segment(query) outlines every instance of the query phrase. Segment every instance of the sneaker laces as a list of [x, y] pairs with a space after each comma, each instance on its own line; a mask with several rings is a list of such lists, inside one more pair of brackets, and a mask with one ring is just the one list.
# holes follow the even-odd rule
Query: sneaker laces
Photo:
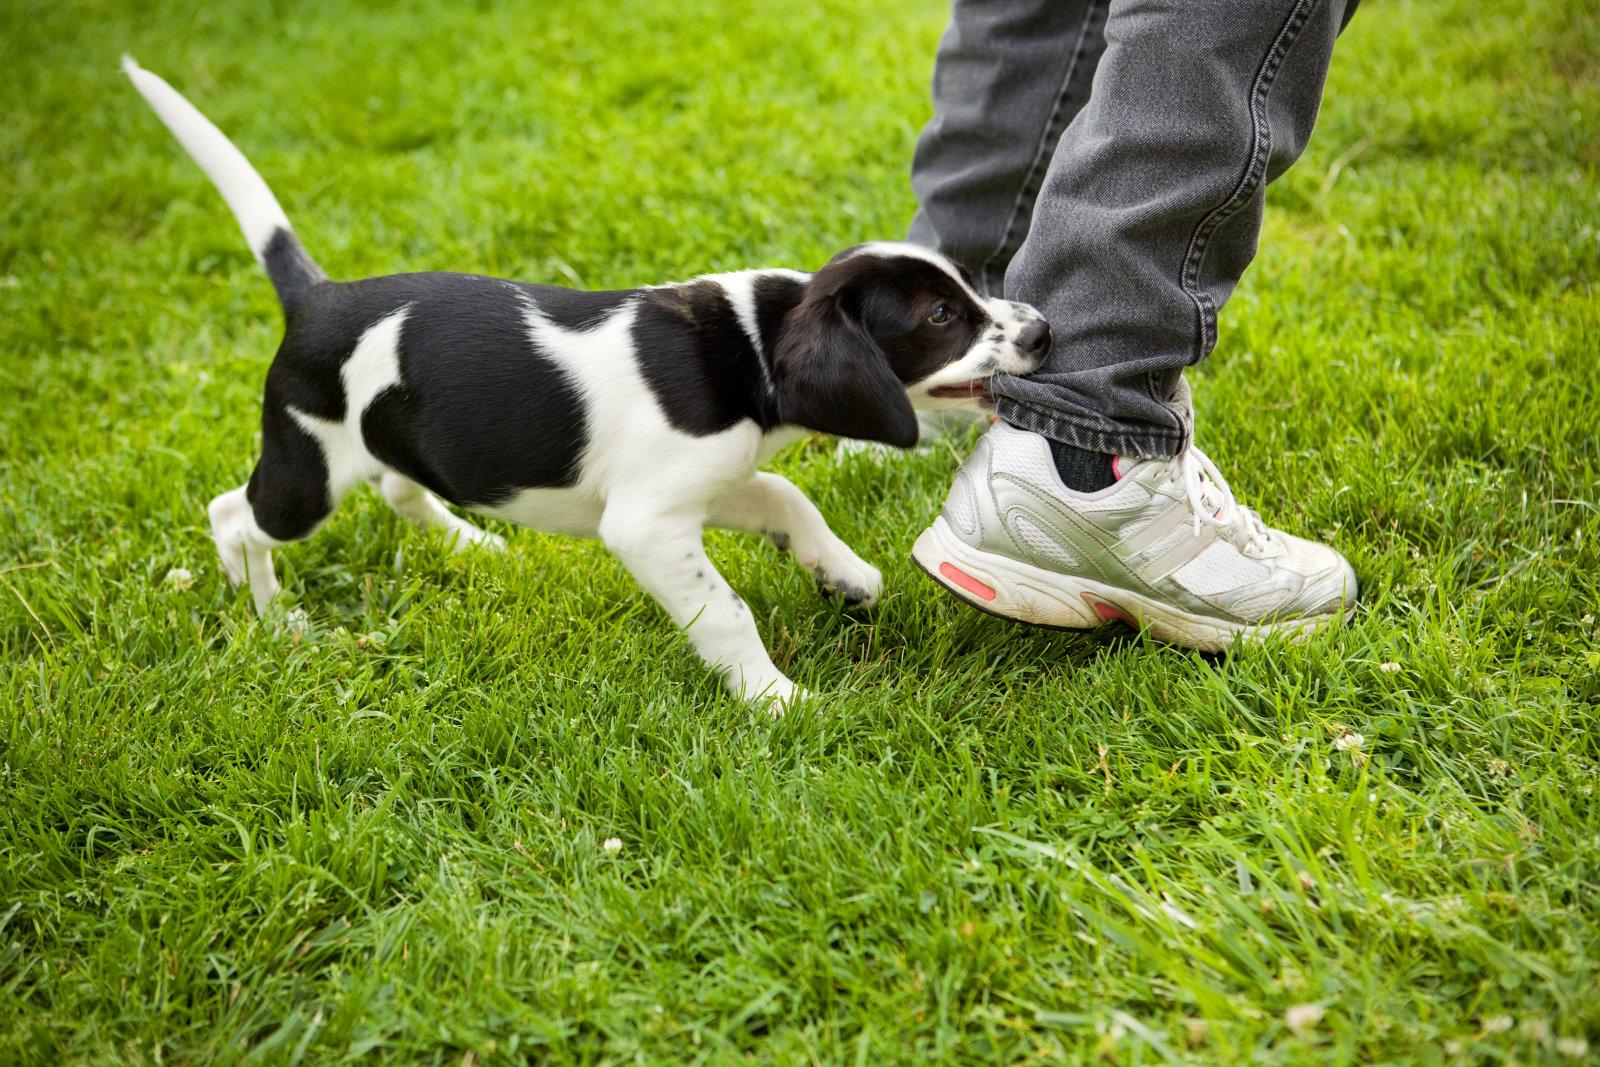
[[1268, 546], [1271, 533], [1255, 512], [1238, 504], [1227, 483], [1214, 463], [1192, 444], [1175, 462], [1177, 477], [1185, 491], [1192, 514], [1194, 534], [1200, 536], [1205, 523], [1224, 529], [1239, 528], [1249, 543], [1260, 549]]

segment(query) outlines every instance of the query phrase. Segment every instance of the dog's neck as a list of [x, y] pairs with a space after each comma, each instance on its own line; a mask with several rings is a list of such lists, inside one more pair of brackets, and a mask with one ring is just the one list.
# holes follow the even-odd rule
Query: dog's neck
[[801, 302], [808, 274], [787, 270], [750, 270], [706, 277], [648, 290], [647, 303], [652, 313], [670, 317], [688, 326], [695, 343], [688, 356], [704, 366], [708, 378], [722, 387], [717, 403], [734, 406], [768, 433], [779, 429], [774, 356], [786, 316]]

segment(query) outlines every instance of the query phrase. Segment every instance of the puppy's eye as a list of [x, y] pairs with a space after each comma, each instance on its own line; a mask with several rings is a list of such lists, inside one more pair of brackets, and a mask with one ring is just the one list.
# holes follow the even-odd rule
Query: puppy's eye
[[947, 322], [953, 317], [954, 313], [950, 307], [946, 304], [940, 304], [929, 317], [930, 322], [937, 325], [941, 325]]

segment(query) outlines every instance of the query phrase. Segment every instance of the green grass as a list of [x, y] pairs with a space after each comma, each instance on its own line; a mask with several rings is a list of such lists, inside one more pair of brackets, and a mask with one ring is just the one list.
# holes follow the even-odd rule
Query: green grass
[[[781, 668], [825, 699], [777, 722], [726, 697], [656, 607], [598, 545], [515, 531], [508, 555], [454, 557], [359, 492], [316, 539], [278, 554], [289, 596], [311, 619], [303, 634], [261, 625], [221, 578], [204, 524], [204, 502], [246, 475], [278, 311], [223, 205], [115, 69], [124, 48], [180, 87], [237, 139], [277, 189], [309, 247], [335, 277], [446, 267], [608, 288], [764, 263], [814, 267], [840, 246], [901, 233], [913, 207], [905, 176], [944, 10], [932, 0], [493, 4], [140, 4], [11, 1], [0, 16], [0, 980], [0, 1062], [199, 1062], [741, 1059], [865, 1063], [924, 1059], [1327, 1062], [1571, 1061], [1600, 1046], [1600, 739], [1600, 394], [1600, 9], [1560, 0], [1368, 0], [1340, 47], [1317, 137], [1303, 162], [1273, 189], [1260, 259], [1224, 315], [1222, 347], [1195, 375], [1202, 443], [1269, 520], [1347, 551], [1368, 593], [1350, 628], [1213, 661], [1125, 636], [1033, 633], [966, 610], [917, 574], [906, 550], [938, 505], [965, 441], [879, 463], [809, 440], [777, 460], [889, 582], [884, 603], [865, 618], [830, 607], [792, 563], [753, 539], [713, 534], [710, 548], [752, 607]], [[1301, 1004], [1326, 1013], [1296, 1030], [1284, 1013]], [[1359, 731], [1363, 764], [1332, 742]]]

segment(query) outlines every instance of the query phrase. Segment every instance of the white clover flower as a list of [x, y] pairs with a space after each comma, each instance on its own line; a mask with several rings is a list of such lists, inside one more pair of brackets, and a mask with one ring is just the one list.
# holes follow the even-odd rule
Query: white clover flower
[[1315, 1028], [1325, 1015], [1325, 1009], [1322, 1005], [1314, 1003], [1292, 1005], [1285, 1011], [1284, 1018], [1289, 1029], [1298, 1034], [1303, 1034]]
[[1508, 1015], [1498, 1015], [1484, 1018], [1481, 1023], [1483, 1031], [1490, 1034], [1507, 1032], [1513, 1027], [1513, 1018]]
[[185, 591], [193, 585], [194, 579], [192, 572], [185, 568], [178, 567], [170, 569], [165, 576], [165, 581], [178, 591]]
[[295, 607], [287, 612], [283, 617], [282, 623], [285, 630], [298, 641], [306, 636], [311, 628], [311, 618], [303, 608]]
[[610, 837], [604, 841], [602, 847], [604, 851], [610, 854], [615, 854], [621, 851], [622, 847], [622, 842], [620, 838], [616, 837]]
[[1364, 743], [1364, 736], [1358, 733], [1348, 732], [1336, 739], [1334, 743], [1337, 750], [1343, 751], [1360, 749]]
[[1398, 662], [1390, 661], [1379, 664], [1379, 668], [1382, 672], [1391, 674], [1399, 672], [1402, 668]]
[[1559, 1038], [1555, 1043], [1555, 1048], [1561, 1056], [1572, 1059], [1581, 1059], [1587, 1056], [1589, 1047], [1586, 1039], [1579, 1037]]

